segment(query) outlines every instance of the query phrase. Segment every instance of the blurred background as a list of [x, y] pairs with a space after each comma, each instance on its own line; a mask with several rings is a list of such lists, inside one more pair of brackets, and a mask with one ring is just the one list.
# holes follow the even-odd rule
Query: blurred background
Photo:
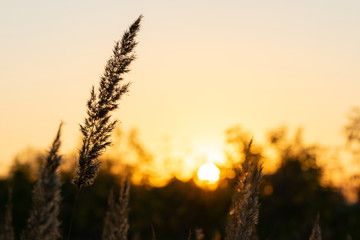
[[[184, 173], [182, 160], [165, 154], [161, 158], [148, 151], [135, 129], [126, 132], [118, 128], [114, 137], [114, 143], [110, 150], [102, 157], [102, 168], [93, 186], [87, 187], [80, 192], [75, 211], [72, 234], [73, 239], [100, 239], [107, 206], [107, 200], [110, 190], [114, 190], [118, 194], [122, 180], [126, 177], [130, 177], [132, 184], [130, 192], [130, 239], [152, 239], [154, 232], [157, 239], [187, 239], [190, 230], [194, 236], [200, 230], [204, 239], [223, 239], [225, 226], [233, 192], [236, 182], [236, 173], [240, 168], [251, 134], [240, 126], [233, 126], [225, 132], [225, 149], [223, 158], [224, 164], [216, 164], [204, 159], [199, 160], [200, 164], [197, 171]], [[319, 145], [304, 143], [300, 129], [292, 134], [283, 126], [268, 132], [266, 144], [262, 145], [255, 143], [252, 149], [253, 156], [263, 162], [266, 170], [260, 188], [260, 213], [257, 231], [258, 239], [307, 239], [310, 235], [316, 216], [319, 212], [323, 239], [356, 239], [360, 237], [358, 226], [360, 218], [360, 201], [359, 174], [347, 176], [340, 165], [339, 151]], [[16, 233], [20, 233], [24, 226], [31, 204], [31, 194], [45, 151], [37, 151], [33, 149], [19, 154], [15, 159], [7, 177], [0, 180], [0, 213], [3, 217], [8, 197], [8, 188], [12, 186], [13, 208], [13, 220]], [[77, 154], [75, 150], [72, 154], [66, 154], [60, 172], [63, 183], [61, 213], [62, 231], [65, 235], [68, 231], [76, 189], [71, 183], [77, 163]], [[359, 135], [353, 134], [360, 132], [360, 124], [349, 120], [345, 132], [349, 134], [348, 144], [352, 151], [353, 161], [359, 165]], [[347, 186], [338, 186], [333, 182], [334, 175], [347, 182]], [[266, 167], [269, 162], [274, 162], [274, 167]]]
[[258, 233], [260, 239], [304, 239], [310, 235], [312, 225], [318, 211], [324, 239], [359, 239], [360, 234], [355, 225], [359, 222], [360, 124], [359, 96], [360, 32], [360, 1], [310, 1], [292, 2], [280, 0], [248, 2], [244, 1], [153, 1], [135, 0], [130, 2], [120, 1], [16, 1], [2, 0], [0, 4], [0, 112], [0, 216], [4, 214], [9, 185], [13, 187], [14, 215], [15, 228], [19, 230], [24, 224], [30, 205], [31, 190], [37, 176], [37, 171], [60, 121], [64, 121], [62, 141], [63, 163], [61, 171], [63, 182], [62, 227], [66, 233], [75, 189], [70, 184], [77, 158], [77, 148], [80, 143], [79, 125], [85, 117], [85, 105], [92, 84], [96, 86], [115, 41], [119, 39], [127, 26], [141, 14], [145, 16], [138, 39], [137, 58], [125, 79], [131, 83], [130, 93], [123, 98], [115, 116], [121, 122], [113, 138], [114, 144], [103, 157], [102, 171], [94, 186], [83, 191], [73, 230], [78, 239], [88, 239], [92, 236], [100, 236], [107, 203], [107, 195], [111, 188], [118, 189], [121, 178], [130, 173], [133, 185], [131, 189], [130, 234], [132, 239], [149, 239], [153, 228], [159, 239], [184, 239], [191, 229], [203, 229], [206, 239], [218, 239], [223, 236], [227, 213], [231, 199], [235, 173], [243, 157], [243, 150], [250, 138], [254, 138], [254, 152], [264, 163], [264, 176], [260, 196], [260, 218]]

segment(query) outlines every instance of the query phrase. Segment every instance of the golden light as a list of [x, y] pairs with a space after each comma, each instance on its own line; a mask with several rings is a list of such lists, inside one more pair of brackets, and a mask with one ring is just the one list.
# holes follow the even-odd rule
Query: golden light
[[210, 162], [205, 164], [200, 167], [197, 174], [199, 179], [204, 181], [206, 180], [211, 182], [215, 182], [219, 180], [220, 171], [216, 166], [216, 165]]

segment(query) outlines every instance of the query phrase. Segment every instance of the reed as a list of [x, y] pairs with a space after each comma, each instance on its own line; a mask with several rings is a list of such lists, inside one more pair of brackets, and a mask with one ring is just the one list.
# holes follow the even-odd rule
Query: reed
[[321, 228], [319, 222], [320, 216], [318, 213], [313, 227], [311, 236], [310, 236], [309, 240], [320, 240], [322, 239], [321, 234]]
[[140, 24], [142, 17], [141, 14], [123, 35], [122, 39], [116, 42], [113, 50], [113, 54], [107, 62], [103, 75], [101, 76], [99, 88], [96, 93], [93, 85], [90, 94], [90, 98], [87, 103], [87, 115], [83, 125], [80, 125], [80, 129], [83, 136], [82, 145], [79, 151], [78, 168], [77, 166], [76, 176], [73, 181], [79, 190], [83, 186], [92, 184], [99, 170], [101, 163], [98, 158], [111, 143], [110, 136], [116, 125], [117, 120], [111, 120], [111, 113], [118, 108], [118, 102], [123, 95], [128, 92], [129, 87], [129, 83], [122, 84], [124, 74], [130, 71], [129, 67], [131, 63], [135, 58], [134, 48], [137, 44], [135, 38], [140, 28]]
[[61, 162], [62, 157], [59, 154], [61, 130], [62, 124], [60, 124], [57, 134], [49, 151], [43, 167], [41, 168], [38, 180], [34, 188], [32, 197], [33, 207], [30, 213], [25, 230], [21, 233], [21, 240], [54, 240], [60, 238], [60, 231], [59, 233], [60, 222], [58, 218], [59, 212], [59, 204], [61, 200], [60, 193], [61, 184], [59, 176], [56, 172]]
[[128, 219], [129, 205], [129, 192], [130, 184], [127, 178], [123, 183], [120, 192], [119, 197], [117, 202], [114, 201], [114, 195], [113, 191], [110, 191], [108, 201], [108, 210], [106, 214], [102, 236], [102, 240], [126, 240], [127, 238], [129, 227]]
[[247, 149], [245, 159], [242, 164], [241, 172], [239, 173], [234, 195], [233, 196], [231, 208], [229, 212], [228, 223], [226, 227], [226, 233], [225, 240], [249, 240], [254, 239], [256, 232], [256, 226], [258, 222], [259, 206], [258, 197], [259, 187], [262, 176], [262, 165], [258, 163], [258, 158], [252, 156], [250, 151], [252, 143], [251, 139]]

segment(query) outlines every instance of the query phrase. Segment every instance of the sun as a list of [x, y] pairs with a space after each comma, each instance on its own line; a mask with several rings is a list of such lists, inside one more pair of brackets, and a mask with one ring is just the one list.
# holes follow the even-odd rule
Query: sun
[[220, 171], [218, 167], [216, 167], [216, 165], [210, 162], [209, 162], [205, 164], [201, 165], [197, 173], [199, 179], [204, 181], [215, 182], [219, 180]]

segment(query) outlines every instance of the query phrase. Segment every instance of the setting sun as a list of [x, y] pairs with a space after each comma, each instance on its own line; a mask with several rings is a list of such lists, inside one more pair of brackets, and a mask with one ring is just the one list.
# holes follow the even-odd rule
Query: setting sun
[[212, 163], [206, 163], [200, 167], [197, 174], [199, 179], [201, 180], [205, 180], [209, 181], [214, 182], [218, 181], [219, 179], [220, 170]]

